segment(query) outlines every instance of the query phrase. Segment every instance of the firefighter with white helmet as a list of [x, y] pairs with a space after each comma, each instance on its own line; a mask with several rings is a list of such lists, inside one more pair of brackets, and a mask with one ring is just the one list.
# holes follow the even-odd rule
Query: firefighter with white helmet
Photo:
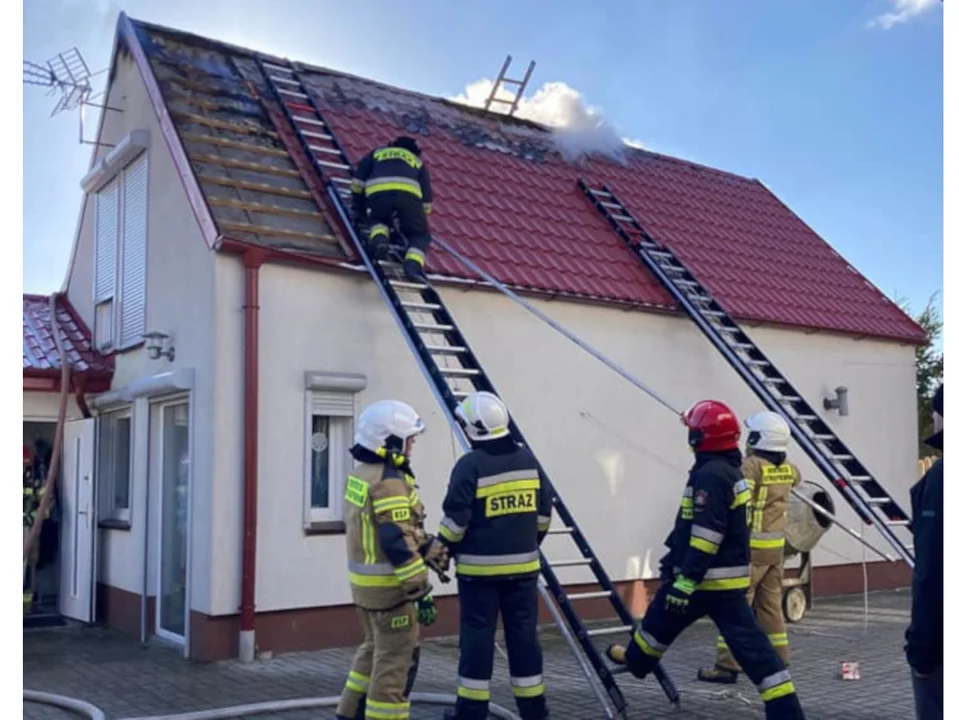
[[495, 394], [483, 391], [470, 394], [456, 407], [455, 414], [473, 448], [454, 465], [443, 507], [444, 514], [438, 533], [455, 557], [460, 599], [460, 651], [456, 707], [444, 715], [449, 720], [486, 719], [488, 711], [497, 619], [502, 616], [513, 693], [522, 720], [542, 720], [548, 716], [542, 673], [542, 653], [537, 636], [537, 582], [540, 569], [539, 547], [550, 525], [553, 492], [531, 452], [511, 436], [508, 408]]
[[431, 624], [437, 617], [427, 570], [430, 566], [442, 574], [450, 565], [445, 545], [425, 533], [423, 526], [425, 512], [417, 493], [409, 456], [416, 438], [426, 429], [422, 419], [410, 405], [393, 399], [372, 403], [358, 418], [354, 445], [350, 451], [357, 464], [348, 477], [345, 498], [346, 544], [350, 585], [365, 637], [355, 656], [336, 714], [337, 720], [361, 720], [365, 718], [409, 719], [410, 711], [409, 697], [418, 666], [420, 624]]
[[[746, 444], [747, 452], [742, 467], [742, 473], [752, 493], [752, 509], [750, 523], [750, 583], [747, 596], [759, 624], [763, 628], [784, 664], [788, 667], [788, 641], [782, 609], [782, 586], [783, 582], [786, 512], [790, 490], [801, 482], [800, 472], [796, 466], [786, 461], [786, 454], [791, 432], [784, 418], [775, 412], [761, 411], [743, 420], [747, 433]], [[717, 642], [717, 655], [714, 666], [699, 669], [698, 678], [704, 682], [735, 683], [741, 668], [731, 653], [724, 639], [721, 635]]]

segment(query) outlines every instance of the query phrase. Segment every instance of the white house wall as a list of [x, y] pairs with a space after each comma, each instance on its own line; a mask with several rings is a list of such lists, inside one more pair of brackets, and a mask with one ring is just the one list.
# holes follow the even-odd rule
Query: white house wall
[[[107, 112], [99, 141], [114, 144], [135, 129], [149, 129], [148, 168], [147, 283], [146, 330], [170, 333], [175, 350], [175, 362], [150, 359], [142, 345], [116, 355], [113, 388], [123, 388], [138, 379], [182, 367], [195, 368], [193, 431], [191, 436], [194, 483], [203, 489], [212, 475], [213, 391], [213, 327], [214, 263], [189, 206], [185, 192], [139, 74], [129, 56], [121, 52], [106, 104], [124, 109], [122, 113]], [[138, 402], [134, 412], [135, 431], [130, 530], [108, 530], [103, 532], [101, 581], [130, 592], [141, 593], [143, 580], [142, 557], [149, 442], [149, 403]], [[89, 327], [93, 328], [94, 200], [92, 195], [86, 199], [75, 255], [68, 279], [68, 297]], [[194, 607], [209, 605], [209, 571], [196, 572], [191, 588]], [[210, 509], [209, 503], [197, 503], [193, 524], [201, 547], [209, 547], [207, 531]], [[151, 545], [155, 544], [155, 516], [150, 519]], [[210, 493], [199, 490], [199, 497], [208, 498]]]
[[[60, 392], [23, 391], [23, 420], [27, 422], [49, 422], [56, 423], [59, 415]], [[82, 414], [77, 405], [72, 393], [67, 398], [66, 418], [68, 421], [82, 418]]]
[[[412, 403], [424, 417], [429, 429], [417, 445], [413, 461], [431, 529], [435, 529], [450, 468], [458, 454], [449, 428], [413, 357], [371, 281], [268, 264], [262, 269], [260, 283], [260, 425], [256, 611], [349, 603], [342, 536], [305, 536], [302, 528], [304, 469], [304, 371], [360, 372], [367, 376], [367, 389], [359, 395], [357, 412], [374, 400], [395, 396]], [[443, 289], [441, 294], [613, 579], [653, 578], [691, 460], [679, 419], [502, 295]], [[752, 329], [751, 334], [814, 405], [837, 384], [849, 387], [850, 417], [827, 413], [826, 418], [902, 503], [916, 472], [916, 427], [912, 347], [769, 329]], [[642, 379], [678, 408], [707, 397], [729, 401], [742, 416], [761, 408], [756, 398], [687, 319], [554, 301], [535, 304]], [[241, 391], [242, 268], [236, 260], [218, 257], [215, 513], [209, 555], [213, 572], [212, 614], [235, 613], [239, 601], [242, 488], [240, 477], [242, 444]], [[817, 565], [850, 563], [863, 557], [858, 545], [839, 530], [832, 530], [814, 556]], [[556, 536], [545, 541], [548, 558], [573, 558], [569, 539]], [[793, 453], [809, 481], [824, 482], [799, 451]], [[560, 579], [587, 582], [588, 571], [563, 567]], [[857, 525], [852, 512], [829, 486], [843, 520]], [[438, 595], [453, 591], [453, 585], [437, 587]]]

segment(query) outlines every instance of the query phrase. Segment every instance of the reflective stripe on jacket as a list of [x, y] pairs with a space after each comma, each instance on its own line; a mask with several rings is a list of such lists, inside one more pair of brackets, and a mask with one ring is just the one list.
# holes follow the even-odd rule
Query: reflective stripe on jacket
[[750, 522], [751, 537], [750, 545], [753, 564], [776, 564], [783, 559], [788, 500], [791, 489], [801, 482], [801, 476], [797, 466], [787, 462], [776, 465], [768, 459], [755, 454], [749, 454], [744, 461], [742, 468], [743, 475], [752, 493], [752, 504]]
[[433, 199], [429, 172], [422, 160], [413, 153], [405, 149], [396, 147], [383, 147], [375, 150], [364, 157], [358, 165], [351, 186], [352, 194], [368, 196], [385, 191], [397, 191], [410, 193], [427, 204], [432, 203]]

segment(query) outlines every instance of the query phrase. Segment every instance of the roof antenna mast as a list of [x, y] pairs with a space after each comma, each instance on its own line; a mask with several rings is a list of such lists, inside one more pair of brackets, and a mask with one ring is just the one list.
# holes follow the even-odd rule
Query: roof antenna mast
[[[485, 102], [484, 109], [489, 110], [492, 103], [496, 102], [510, 106], [507, 115], [512, 116], [518, 107], [521, 98], [528, 84], [529, 80], [536, 65], [535, 60], [531, 61], [522, 80], [518, 80], [506, 78], [505, 75], [510, 65], [512, 59], [511, 55], [507, 55], [504, 63], [498, 75], [490, 94]], [[495, 97], [502, 86], [508, 84], [518, 86], [514, 98], [509, 99]]]
[[120, 108], [114, 108], [90, 102], [100, 95], [94, 96], [90, 79], [103, 72], [91, 73], [86, 62], [77, 48], [73, 47], [56, 55], [43, 65], [25, 60], [23, 62], [23, 83], [49, 88], [47, 95], [60, 95], [49, 117], [80, 108], [80, 143], [85, 144], [108, 145], [83, 139], [83, 124], [84, 106], [88, 105], [106, 110], [122, 112]]

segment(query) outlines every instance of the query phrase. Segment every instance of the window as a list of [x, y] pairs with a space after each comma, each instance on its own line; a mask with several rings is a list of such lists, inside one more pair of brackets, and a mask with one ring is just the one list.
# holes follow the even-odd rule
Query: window
[[314, 529], [318, 524], [342, 521], [342, 498], [347, 474], [352, 467], [352, 460], [349, 454], [353, 433], [354, 397], [353, 393], [322, 391], [308, 391], [306, 438], [305, 528]]
[[122, 170], [118, 176], [98, 191], [95, 196], [95, 269], [94, 278], [95, 327], [94, 334], [97, 348], [104, 352], [131, 347], [140, 343], [145, 329], [147, 224], [147, 155], [143, 153]]
[[97, 467], [97, 481], [99, 490], [101, 518], [130, 522], [132, 462], [132, 418], [129, 409], [100, 414], [99, 421]]

